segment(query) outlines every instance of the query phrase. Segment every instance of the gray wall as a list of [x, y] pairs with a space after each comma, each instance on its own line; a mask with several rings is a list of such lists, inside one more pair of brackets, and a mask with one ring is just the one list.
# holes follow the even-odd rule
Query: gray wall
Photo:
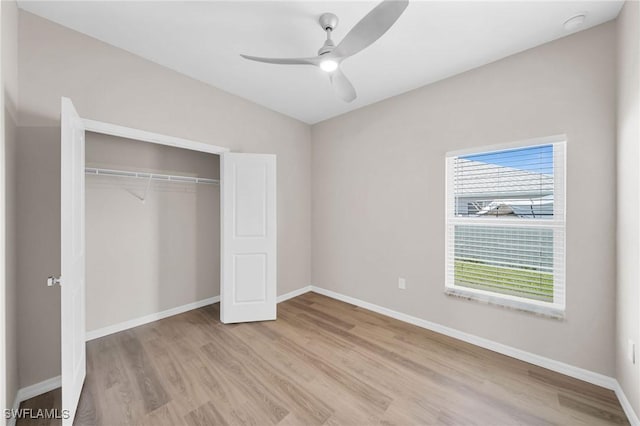
[[[639, 289], [640, 277], [640, 175], [639, 171], [640, 157], [640, 72], [639, 65], [640, 43], [640, 9], [638, 1], [627, 1], [618, 18], [618, 129], [618, 203], [617, 207], [618, 233], [617, 258], [618, 262], [617, 279], [617, 303], [616, 376], [636, 413], [640, 414], [640, 380], [638, 351], [640, 350], [640, 293]], [[627, 358], [628, 339], [636, 342], [636, 363], [634, 366]]]
[[[615, 193], [616, 23], [608, 23], [312, 126], [312, 223], [312, 284], [543, 356], [608, 375], [614, 375], [615, 297]], [[567, 274], [567, 298], [566, 319], [561, 321], [444, 295], [445, 152], [452, 150], [484, 146], [564, 133], [568, 135]], [[407, 290], [398, 290], [397, 277], [407, 278]]]
[[5, 400], [2, 404], [11, 407], [14, 401], [18, 387], [17, 328], [17, 282], [16, 269], [17, 265], [16, 250], [16, 160], [17, 130], [18, 76], [17, 70], [18, 14], [17, 4], [13, 1], [2, 1], [0, 6], [2, 10], [2, 47], [2, 68], [4, 107], [3, 115], [4, 119], [5, 163], [5, 221], [5, 281], [6, 285], [5, 294], [5, 308], [4, 306], [6, 344], [5, 348], [6, 370], [6, 377]]
[[[87, 253], [86, 276], [86, 318], [87, 332], [219, 295], [220, 261], [220, 216], [219, 185], [152, 181], [147, 192], [147, 180], [88, 175], [86, 182], [86, 235]], [[88, 133], [86, 137], [86, 161], [88, 167], [95, 167], [214, 178], [219, 178], [219, 156], [176, 148], [96, 134]]]
[[59, 128], [19, 128], [16, 165], [18, 186], [16, 206], [19, 213], [17, 224], [17, 260], [18, 300], [18, 346], [20, 387], [24, 387], [58, 375], [60, 367], [60, 288], [47, 288], [46, 276], [60, 274], [60, 203]]
[[310, 126], [186, 77], [126, 52], [28, 13], [19, 11], [19, 84], [20, 94], [18, 164], [18, 236], [19, 328], [20, 386], [26, 386], [57, 375], [60, 367], [60, 314], [59, 289], [45, 287], [46, 276], [60, 272], [59, 161], [59, 116], [61, 95], [70, 97], [83, 117], [229, 147], [236, 152], [272, 153], [278, 155], [278, 295], [289, 292], [310, 284]]

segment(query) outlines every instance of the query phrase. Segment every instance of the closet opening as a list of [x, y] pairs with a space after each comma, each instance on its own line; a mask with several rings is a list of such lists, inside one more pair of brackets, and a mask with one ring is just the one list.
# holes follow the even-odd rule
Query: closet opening
[[[86, 375], [86, 340], [117, 332], [214, 302], [219, 288], [220, 323], [276, 320], [277, 264], [276, 156], [272, 154], [237, 153], [225, 147], [82, 118], [69, 98], [61, 100], [61, 190], [60, 194], [61, 238], [61, 276], [47, 279], [48, 286], [60, 285], [62, 410], [69, 412], [62, 425], [72, 425]], [[87, 282], [92, 283], [88, 293]]]
[[86, 132], [85, 141], [86, 317], [86, 336], [90, 340], [139, 325], [217, 302], [220, 298], [220, 155], [91, 132]]

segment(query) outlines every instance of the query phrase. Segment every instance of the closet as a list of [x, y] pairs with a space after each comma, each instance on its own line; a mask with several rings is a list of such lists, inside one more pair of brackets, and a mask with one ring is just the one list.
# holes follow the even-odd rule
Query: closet
[[80, 117], [70, 98], [61, 98], [60, 204], [60, 231], [61, 275], [48, 277], [48, 286], [60, 285], [62, 409], [70, 414], [62, 420], [63, 426], [72, 425], [86, 375], [86, 353], [87, 326], [104, 335], [158, 319], [154, 315], [165, 316], [214, 301], [219, 286], [220, 322], [225, 323], [276, 320], [277, 266], [276, 156], [271, 154], [236, 153], [223, 146], [180, 138]]
[[220, 210], [219, 155], [88, 132], [85, 137], [86, 308], [86, 330], [89, 340], [116, 330], [128, 328], [140, 319], [166, 316], [167, 312], [185, 310], [219, 300], [220, 288]]

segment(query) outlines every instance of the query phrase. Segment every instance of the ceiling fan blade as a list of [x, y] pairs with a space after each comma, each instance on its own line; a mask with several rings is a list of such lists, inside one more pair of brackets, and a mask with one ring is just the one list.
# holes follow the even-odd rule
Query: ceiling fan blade
[[351, 102], [356, 99], [357, 95], [355, 89], [339, 67], [335, 71], [330, 74], [330, 80], [334, 88], [338, 94], [343, 100], [347, 102]]
[[409, 4], [409, 0], [384, 0], [372, 10], [352, 28], [337, 47], [332, 51], [332, 55], [339, 57], [347, 57], [355, 54], [364, 49], [373, 43], [389, 30], [402, 14]]
[[258, 57], [246, 55], [241, 54], [240, 56], [246, 59], [259, 62], [274, 64], [299, 65], [318, 65], [320, 61], [318, 57], [302, 58], [272, 58]]

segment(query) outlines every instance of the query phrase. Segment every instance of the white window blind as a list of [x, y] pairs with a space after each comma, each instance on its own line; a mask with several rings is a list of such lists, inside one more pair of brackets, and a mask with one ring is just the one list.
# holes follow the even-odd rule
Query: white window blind
[[556, 137], [543, 140], [536, 140], [514, 148], [485, 150], [461, 154], [450, 154], [447, 158], [447, 191], [446, 288], [450, 292], [531, 310], [556, 313], [565, 311], [565, 139]]

